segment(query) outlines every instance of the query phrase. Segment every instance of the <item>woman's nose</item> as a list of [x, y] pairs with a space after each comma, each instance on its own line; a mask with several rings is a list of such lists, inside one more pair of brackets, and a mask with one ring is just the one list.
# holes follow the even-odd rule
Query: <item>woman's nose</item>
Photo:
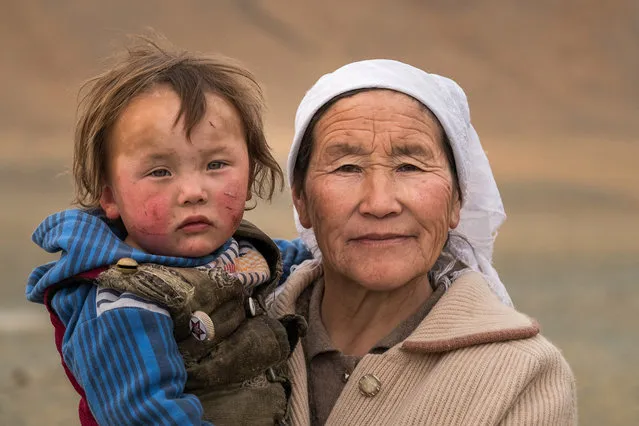
[[208, 201], [208, 197], [205, 189], [198, 179], [184, 179], [181, 183], [180, 187], [179, 200], [180, 205], [188, 205], [203, 204]]
[[380, 218], [395, 214], [399, 214], [402, 210], [402, 206], [398, 198], [398, 193], [393, 178], [387, 174], [379, 172], [380, 173], [372, 173], [365, 177], [362, 188], [363, 193], [361, 202], [359, 208], [361, 214], [374, 216]]

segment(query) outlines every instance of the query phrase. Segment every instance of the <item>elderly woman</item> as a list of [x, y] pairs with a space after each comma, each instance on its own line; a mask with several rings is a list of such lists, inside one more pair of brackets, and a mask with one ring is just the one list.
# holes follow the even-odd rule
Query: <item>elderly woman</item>
[[561, 425], [576, 423], [575, 388], [572, 372], [558, 349], [540, 335], [537, 322], [513, 309], [507, 293], [491, 263], [495, 235], [506, 215], [489, 165], [471, 122], [466, 98], [461, 88], [453, 81], [392, 60], [370, 60], [350, 64], [322, 77], [308, 92], [298, 108], [288, 167], [298, 230], [315, 257], [295, 268], [276, 296], [273, 308], [275, 315], [297, 313], [308, 319], [308, 332], [289, 360], [292, 379], [291, 418], [293, 425], [330, 425], [525, 424]]

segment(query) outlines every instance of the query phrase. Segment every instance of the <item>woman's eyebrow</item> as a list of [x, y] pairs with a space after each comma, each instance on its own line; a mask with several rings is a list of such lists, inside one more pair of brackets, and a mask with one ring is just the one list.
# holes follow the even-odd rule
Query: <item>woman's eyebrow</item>
[[343, 142], [338, 142], [340, 143], [333, 144], [327, 147], [325, 151], [328, 156], [332, 158], [340, 158], [349, 155], [361, 155], [364, 151], [363, 147], [359, 145], [355, 145]]
[[400, 156], [404, 156], [420, 158], [425, 159], [432, 159], [434, 155], [431, 149], [423, 144], [415, 143], [404, 143], [400, 144], [393, 144], [391, 150], [391, 155], [396, 157]]

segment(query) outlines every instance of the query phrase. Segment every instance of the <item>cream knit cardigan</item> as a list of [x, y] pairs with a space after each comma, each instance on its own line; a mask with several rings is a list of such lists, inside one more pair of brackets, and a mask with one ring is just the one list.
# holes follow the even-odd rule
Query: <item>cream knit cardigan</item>
[[[539, 334], [539, 327], [535, 321], [500, 302], [479, 273], [470, 272], [458, 278], [413, 333], [402, 343], [379, 355], [366, 354], [356, 367], [327, 420], [327, 425], [570, 425], [577, 423], [575, 386], [573, 374], [558, 349]], [[304, 289], [320, 276], [323, 268], [314, 261], [307, 261], [295, 270], [279, 290], [271, 307], [276, 316], [294, 313], [296, 300]], [[306, 366], [302, 345], [298, 344], [289, 361], [293, 385], [290, 410], [292, 425], [310, 425]], [[381, 389], [376, 396], [368, 397], [359, 392], [358, 379], [367, 374], [374, 374], [381, 382]]]

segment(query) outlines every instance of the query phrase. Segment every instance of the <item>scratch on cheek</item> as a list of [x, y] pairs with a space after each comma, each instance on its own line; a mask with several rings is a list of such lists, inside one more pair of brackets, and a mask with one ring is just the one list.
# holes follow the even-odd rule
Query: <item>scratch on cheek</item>
[[240, 190], [240, 186], [236, 183], [229, 183], [222, 193], [222, 195], [218, 205], [223, 208], [227, 212], [228, 218], [235, 228], [239, 225], [243, 217], [244, 209], [244, 204], [242, 198], [245, 198], [245, 193], [240, 196], [243, 191]]
[[237, 195], [235, 193], [227, 191], [228, 192], [224, 192], [224, 195], [228, 196], [228, 197], [233, 199], [237, 199]]

